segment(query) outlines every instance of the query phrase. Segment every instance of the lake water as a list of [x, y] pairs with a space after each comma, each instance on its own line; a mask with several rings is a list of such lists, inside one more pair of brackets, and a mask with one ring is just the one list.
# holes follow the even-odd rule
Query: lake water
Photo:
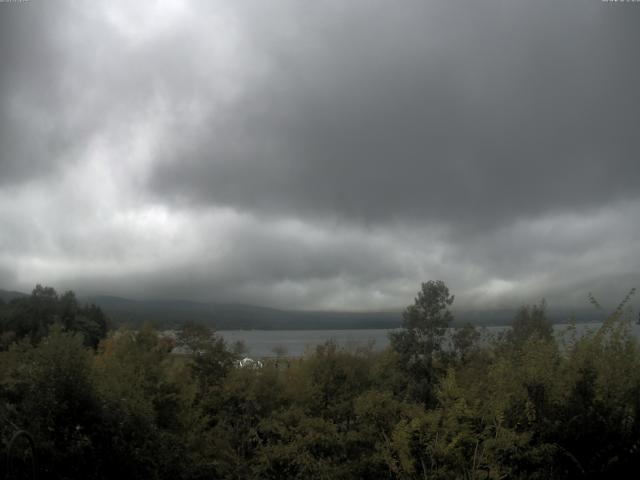
[[[289, 356], [300, 356], [310, 349], [329, 340], [333, 340], [338, 344], [349, 349], [372, 343], [375, 350], [382, 350], [389, 344], [388, 333], [392, 330], [382, 329], [358, 329], [354, 330], [230, 330], [218, 332], [230, 345], [237, 341], [243, 341], [248, 350], [247, 355], [256, 358], [275, 356], [276, 349], [281, 349]], [[486, 327], [482, 329], [484, 338], [497, 335], [508, 327], [502, 326], [498, 327]], [[586, 331], [597, 329], [601, 324], [596, 323], [576, 324], [577, 333], [581, 334]], [[561, 335], [570, 324], [558, 324], [553, 326], [557, 335]], [[634, 334], [640, 338], [640, 325], [633, 325]]]
[[290, 356], [301, 356], [307, 349], [312, 348], [329, 340], [334, 340], [340, 345], [346, 347], [365, 345], [370, 342], [374, 342], [374, 348], [379, 349], [385, 348], [389, 342], [387, 337], [389, 330], [385, 329], [358, 329], [354, 330], [236, 330], [218, 331], [217, 334], [221, 335], [229, 345], [237, 341], [243, 341], [248, 350], [248, 356], [261, 357], [275, 356], [274, 349], [281, 348]]

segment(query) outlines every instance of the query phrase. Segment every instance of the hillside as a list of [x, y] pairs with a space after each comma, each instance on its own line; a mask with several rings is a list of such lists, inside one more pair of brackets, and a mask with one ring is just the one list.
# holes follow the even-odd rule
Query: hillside
[[4, 290], [0, 289], [0, 297], [3, 301], [8, 302], [13, 299], [15, 298], [19, 298], [28, 296], [28, 294], [20, 292]]
[[397, 328], [400, 324], [401, 319], [399, 312], [333, 312], [284, 310], [243, 304], [206, 303], [178, 300], [132, 300], [118, 297], [104, 296], [87, 297], [87, 300], [101, 307], [116, 324], [123, 323], [139, 324], [147, 321], [168, 329], [188, 320], [206, 324], [220, 330], [237, 329], [346, 329], [369, 328]]
[[[400, 311], [341, 312], [337, 311], [301, 311], [280, 309], [236, 303], [208, 303], [183, 300], [165, 300], [161, 299], [135, 300], [121, 297], [100, 295], [79, 298], [82, 302], [94, 303], [100, 307], [112, 321], [115, 326], [126, 324], [137, 325], [144, 323], [150, 323], [158, 328], [173, 328], [186, 321], [192, 321], [209, 325], [218, 330], [251, 329], [276, 330], [304, 330], [398, 328], [402, 321]], [[478, 326], [496, 326], [509, 324], [515, 315], [515, 309], [495, 309], [491, 310], [454, 310], [454, 325], [461, 325], [468, 322]], [[593, 322], [601, 320], [598, 312], [592, 309], [582, 309], [573, 311], [566, 309], [551, 309], [548, 314], [553, 323], [565, 323], [574, 315], [578, 322]], [[13, 299], [29, 295], [25, 293], [0, 289], [0, 298], [7, 302]]]
[[[86, 299], [101, 307], [116, 324], [123, 323], [137, 324], [147, 322], [166, 328], [170, 328], [188, 320], [206, 324], [220, 330], [243, 329], [288, 330], [399, 328], [402, 320], [400, 311], [343, 312], [337, 311], [296, 311], [241, 304], [205, 303], [189, 301], [163, 300], [137, 300], [108, 296], [96, 296]], [[455, 318], [454, 325], [461, 325], [468, 322], [480, 326], [491, 326], [508, 325], [516, 313], [515, 309], [496, 309], [492, 310], [466, 310], [454, 311]], [[548, 314], [553, 323], [566, 323], [573, 315], [579, 323], [594, 322], [601, 320], [599, 313], [592, 309], [571, 310], [567, 309], [551, 309]]]

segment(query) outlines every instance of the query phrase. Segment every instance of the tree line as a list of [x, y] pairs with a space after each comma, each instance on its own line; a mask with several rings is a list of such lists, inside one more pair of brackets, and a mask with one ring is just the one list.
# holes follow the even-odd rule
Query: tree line
[[[413, 304], [404, 310], [402, 329], [390, 334], [390, 346], [382, 352], [367, 346], [344, 348], [330, 341], [318, 346], [285, 370], [267, 363], [263, 368], [237, 368], [240, 353], [208, 328], [187, 323], [173, 340], [150, 328], [109, 330], [108, 320], [96, 306], [79, 305], [71, 291], [61, 295], [47, 287], [37, 286], [31, 296], [0, 304], [0, 433], [6, 453], [8, 440], [17, 428], [28, 431], [34, 440], [40, 478], [263, 479], [375, 479], [630, 478], [640, 465], [640, 350], [624, 308], [617, 308], [598, 329], [579, 335], [574, 327], [561, 336], [555, 335], [544, 304], [521, 307], [506, 333], [487, 339], [471, 325], [450, 331], [452, 296], [443, 281], [424, 282]], [[10, 453], [25, 462], [30, 454], [27, 448]], [[171, 354], [178, 345], [184, 354]]]

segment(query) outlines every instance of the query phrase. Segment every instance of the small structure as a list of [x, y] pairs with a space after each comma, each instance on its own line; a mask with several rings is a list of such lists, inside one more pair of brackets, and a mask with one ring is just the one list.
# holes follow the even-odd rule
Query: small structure
[[249, 368], [256, 369], [263, 368], [263, 363], [259, 360], [255, 360], [248, 357], [238, 360], [237, 365], [240, 368]]

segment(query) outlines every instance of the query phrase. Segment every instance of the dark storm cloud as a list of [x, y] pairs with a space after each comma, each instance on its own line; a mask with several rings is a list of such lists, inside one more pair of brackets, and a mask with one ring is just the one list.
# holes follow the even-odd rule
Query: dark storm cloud
[[[76, 3], [68, 1], [53, 2], [5, 2], [0, 10], [0, 63], [2, 67], [0, 75], [0, 185], [12, 185], [31, 180], [39, 180], [60, 170], [77, 159], [95, 135], [104, 134], [103, 130], [116, 115], [119, 123], [127, 122], [128, 112], [118, 108], [124, 100], [131, 107], [136, 106], [132, 98], [140, 89], [125, 87], [120, 89], [117, 80], [125, 74], [114, 68], [109, 79], [108, 71], [115, 63], [105, 51], [111, 48], [109, 35], [101, 39], [96, 38], [105, 27], [95, 19], [83, 13]], [[106, 83], [110, 83], [108, 93], [99, 88]], [[132, 76], [129, 70], [127, 78]]]
[[456, 224], [491, 224], [560, 209], [580, 209], [639, 195], [640, 165], [637, 159], [640, 94], [640, 68], [637, 59], [639, 9], [615, 9], [599, 2], [489, 2], [349, 3], [291, 7], [279, 22], [265, 21], [260, 8], [242, 12], [254, 45], [270, 66], [269, 74], [255, 83], [227, 110], [214, 112], [185, 138], [175, 138], [162, 166], [154, 172], [153, 186], [161, 196], [171, 193], [186, 201], [222, 203], [245, 209], [304, 215], [325, 215], [377, 221], [390, 218], [437, 219]]
[[[87, 164], [87, 151], [95, 141], [106, 142], [110, 148], [117, 148], [122, 136], [153, 115], [158, 117], [166, 102], [179, 113], [190, 101], [195, 87], [201, 91], [188, 76], [197, 73], [193, 63], [200, 60], [195, 56], [180, 57], [174, 46], [191, 44], [192, 36], [184, 29], [167, 29], [151, 39], [135, 37], [136, 30], [143, 31], [144, 21], [154, 12], [137, 11], [125, 26], [119, 24], [122, 3], [108, 2], [92, 4], [65, 0], [57, 2], [6, 2], [0, 11], [0, 65], [0, 165], [3, 174], [0, 178], [0, 184], [13, 184], [46, 176], [74, 163]], [[123, 151], [120, 158], [112, 159], [113, 164], [138, 161], [124, 156], [131, 152]]]
[[[40, 175], [53, 166], [55, 159], [48, 147], [55, 149], [60, 139], [56, 138], [52, 116], [55, 105], [51, 95], [57, 84], [55, 72], [56, 54], [56, 46], [51, 34], [51, 19], [56, 19], [51, 4], [40, 6], [26, 6], [18, 9], [11, 5], [2, 5], [0, 12], [0, 141], [0, 184]], [[51, 88], [43, 88], [46, 84]]]
[[0, 288], [29, 290], [36, 282], [92, 293], [246, 302], [295, 308], [396, 308], [411, 301], [420, 281], [441, 277], [453, 288], [460, 306], [502, 306], [548, 298], [558, 304], [580, 305], [589, 289], [610, 299], [640, 281], [640, 205], [638, 139], [640, 7], [588, 0], [397, 2], [365, 1], [279, 2], [40, 2], [0, 3]]
[[[366, 308], [359, 303], [368, 296], [379, 309], [395, 303], [397, 294], [417, 272], [416, 260], [421, 257], [414, 245], [397, 245], [396, 238], [383, 230], [360, 231], [343, 225], [313, 225], [291, 220], [273, 221], [225, 211], [192, 218], [174, 219], [176, 227], [164, 232], [151, 230], [161, 238], [143, 240], [125, 229], [117, 230], [92, 225], [91, 241], [96, 243], [105, 231], [112, 236], [128, 235], [120, 241], [135, 243], [128, 252], [117, 253], [114, 262], [103, 256], [109, 249], [99, 243], [95, 253], [76, 247], [72, 255], [60, 251], [58, 255], [68, 255], [63, 261], [44, 266], [42, 270], [55, 277], [60, 288], [72, 288], [79, 283], [85, 291], [102, 291], [108, 284], [109, 292], [125, 296], [152, 297], [160, 295], [176, 298], [243, 302], [249, 299], [255, 303], [303, 308]], [[52, 244], [59, 245], [65, 238], [57, 238]], [[68, 271], [60, 274], [61, 265]]]

